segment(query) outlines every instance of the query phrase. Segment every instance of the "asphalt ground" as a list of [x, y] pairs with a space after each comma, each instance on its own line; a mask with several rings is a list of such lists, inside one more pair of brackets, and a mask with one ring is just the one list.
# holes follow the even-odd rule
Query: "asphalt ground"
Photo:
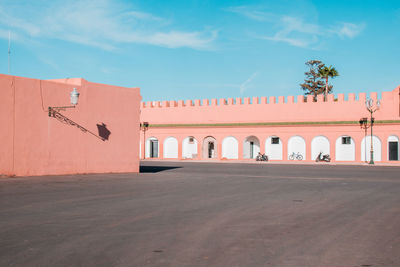
[[170, 162], [142, 162], [141, 174], [104, 174], [0, 178], [0, 266], [364, 266], [400, 266], [400, 168], [383, 166], [284, 165], [266, 163], [254, 164]]

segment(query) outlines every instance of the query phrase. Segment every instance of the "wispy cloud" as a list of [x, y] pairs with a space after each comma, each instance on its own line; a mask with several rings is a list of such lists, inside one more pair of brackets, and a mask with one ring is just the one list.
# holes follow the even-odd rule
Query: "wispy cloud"
[[265, 12], [257, 10], [254, 9], [247, 6], [237, 6], [235, 7], [230, 7], [223, 9], [226, 11], [238, 14], [253, 20], [260, 21], [260, 22], [267, 21], [272, 21], [278, 17], [272, 13]]
[[358, 24], [348, 23], [341, 23], [343, 24], [331, 29], [331, 33], [332, 32], [343, 38], [353, 38], [360, 34], [364, 29], [365, 27], [365, 23]]
[[109, 50], [115, 49], [119, 45], [123, 43], [139, 43], [172, 48], [188, 47], [194, 49], [211, 49], [219, 33], [213, 30], [203, 31], [179, 31], [173, 29], [173, 25], [167, 20], [152, 14], [133, 9], [131, 6], [122, 5], [110, 0], [100, 0], [96, 1], [84, 0], [83, 1], [73, 2], [53, 1], [52, 4], [46, 6], [38, 5], [36, 8], [41, 11], [41, 16], [24, 16], [17, 12], [5, 12], [14, 9], [0, 5], [0, 27], [10, 29], [18, 34], [27, 36], [30, 38], [36, 38], [40, 37], [63, 40]]
[[248, 89], [249, 85], [254, 78], [258, 75], [258, 72], [253, 73], [246, 81], [245, 80], [242, 84], [241, 83], [239, 87], [240, 89], [240, 94], [242, 94]]
[[290, 45], [300, 47], [308, 47], [312, 44], [318, 42], [318, 36], [322, 34], [319, 26], [314, 24], [306, 23], [301, 19], [293, 17], [287, 16], [282, 16], [280, 20], [281, 30], [277, 31], [273, 36], [264, 36], [260, 38], [268, 40], [279, 42], [284, 42]]
[[279, 15], [267, 12], [257, 11], [247, 6], [240, 6], [236, 7], [231, 7], [224, 10], [239, 14], [249, 19], [260, 22], [267, 23], [278, 29], [273, 35], [254, 35], [259, 38], [271, 41], [279, 42], [283, 42], [293, 46], [305, 48], [315, 48], [323, 38], [331, 38], [337, 36], [341, 38], [354, 38], [360, 34], [365, 28], [365, 23], [358, 23], [360, 24], [345, 22], [337, 22], [332, 26], [327, 28], [315, 23], [311, 23], [304, 21], [304, 19], [299, 17], [284, 15]]

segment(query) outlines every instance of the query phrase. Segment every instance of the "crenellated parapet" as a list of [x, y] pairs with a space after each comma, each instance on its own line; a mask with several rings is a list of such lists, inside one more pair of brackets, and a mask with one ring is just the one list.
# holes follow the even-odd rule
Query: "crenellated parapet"
[[[365, 99], [370, 98], [377, 102], [379, 93], [374, 92], [368, 94], [364, 93], [354, 94], [355, 93], [346, 94], [328, 95], [325, 102], [323, 95], [318, 95], [315, 102], [312, 95], [306, 96], [301, 95], [295, 96], [282, 96], [233, 98], [184, 100], [174, 101], [150, 101], [141, 103], [143, 121], [148, 121], [153, 124], [180, 123], [216, 123], [249, 122], [282, 122], [289, 121], [293, 122], [300, 121], [333, 121], [358, 120], [362, 117], [366, 117], [368, 113], [365, 108]], [[380, 99], [381, 103], [381, 110], [376, 113], [377, 119], [393, 120], [400, 120], [399, 97], [399, 87], [389, 92], [382, 92]]]
[[[349, 93], [346, 99], [344, 94], [339, 94], [335, 96], [333, 94], [329, 94], [326, 102], [323, 95], [318, 95], [316, 101], [313, 101], [313, 96], [307, 96], [299, 95], [295, 97], [293, 96], [282, 96], [274, 97], [276, 96], [264, 97], [251, 97], [239, 98], [204, 99], [169, 101], [149, 101], [140, 103], [142, 108], [152, 108], [156, 107], [158, 108], [181, 107], [206, 106], [236, 105], [257, 105], [280, 104], [310, 104], [321, 103], [326, 104], [330, 103], [353, 102], [365, 102], [367, 95], [366, 93], [360, 93], [357, 95], [353, 93]], [[369, 98], [376, 100], [378, 93], [374, 92], [369, 94]], [[394, 91], [392, 92], [383, 92], [382, 100], [385, 96], [390, 98]]]

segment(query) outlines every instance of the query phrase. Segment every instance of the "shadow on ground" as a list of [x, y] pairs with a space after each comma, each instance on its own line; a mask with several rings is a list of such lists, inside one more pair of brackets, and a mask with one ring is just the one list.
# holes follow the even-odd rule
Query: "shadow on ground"
[[155, 173], [169, 170], [174, 169], [181, 168], [183, 167], [171, 166], [140, 166], [140, 173]]

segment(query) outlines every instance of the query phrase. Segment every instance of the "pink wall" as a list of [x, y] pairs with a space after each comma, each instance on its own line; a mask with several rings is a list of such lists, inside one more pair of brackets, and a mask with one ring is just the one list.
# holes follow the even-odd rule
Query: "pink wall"
[[[237, 98], [235, 104], [232, 99], [222, 99], [200, 100], [149, 102], [141, 103], [142, 114], [141, 115], [142, 121], [148, 121], [152, 124], [171, 124], [224, 123], [278, 122], [328, 121], [337, 121], [358, 120], [363, 116], [368, 116], [365, 106], [366, 93], [360, 93], [356, 101], [356, 94], [349, 94], [346, 101], [344, 94], [336, 95], [337, 101], [334, 101], [334, 95], [329, 95], [327, 103], [323, 101], [323, 96], [320, 95], [317, 102], [312, 102], [312, 96], [309, 97], [307, 102], [303, 102], [303, 96], [296, 96], [296, 103], [293, 96], [283, 97], [269, 97], [267, 102], [267, 97], [253, 98], [250, 105], [250, 98]], [[390, 92], [383, 92], [381, 101], [382, 107], [380, 111], [375, 114], [376, 119], [381, 120], [399, 120], [399, 87]], [[376, 101], [377, 93], [371, 93], [370, 97]]]
[[[141, 103], [141, 122], [149, 122], [150, 126], [146, 133], [146, 139], [153, 136], [159, 140], [159, 158], [163, 158], [164, 146], [164, 140], [169, 137], [175, 137], [178, 142], [178, 158], [182, 160], [182, 142], [187, 137], [192, 136], [198, 141], [198, 154], [197, 159], [202, 159], [202, 152], [203, 140], [208, 136], [213, 136], [217, 142], [217, 159], [222, 159], [222, 142], [225, 137], [232, 136], [238, 141], [238, 159], [243, 159], [243, 144], [247, 137], [254, 136], [259, 139], [261, 152], [265, 153], [265, 143], [268, 137], [277, 136], [281, 139], [283, 160], [287, 160], [288, 140], [293, 136], [301, 136], [306, 142], [306, 161], [313, 161], [311, 154], [311, 142], [315, 136], [325, 136], [329, 141], [331, 159], [335, 161], [336, 140], [342, 136], [352, 136], [355, 146], [355, 162], [361, 162], [361, 144], [365, 134], [358, 124], [359, 118], [370, 116], [365, 106], [365, 101], [367, 97], [377, 100], [377, 93], [372, 93], [368, 96], [362, 92], [356, 100], [356, 94], [349, 94], [346, 98], [342, 93], [337, 96], [329, 95], [328, 101], [323, 102], [323, 96], [319, 96], [317, 102], [313, 102], [310, 95], [307, 102], [303, 102], [303, 96], [298, 96], [296, 103], [293, 97], [270, 97], [267, 102], [267, 97], [238, 99], [234, 103], [233, 99], [207, 100], [169, 101]], [[388, 136], [395, 136], [400, 137], [400, 86], [390, 92], [382, 92], [381, 99], [381, 109], [374, 114], [376, 122], [374, 129], [374, 135], [378, 137], [382, 145], [381, 152], [381, 162], [388, 162]], [[141, 157], [144, 158], [144, 136], [142, 131], [141, 136]], [[273, 125], [267, 123], [280, 123]], [[343, 124], [337, 122], [349, 122]]]
[[[113, 172], [139, 172], [139, 159], [138, 155], [140, 102], [141, 98], [139, 88], [126, 88], [89, 82], [83, 79], [68, 79], [48, 81], [5, 75], [0, 75], [0, 85], [2, 89], [2, 95], [0, 109], [0, 122], [2, 126], [0, 133], [0, 174], [13, 175], [38, 175], [61, 174]], [[88, 132], [84, 132], [76, 127], [61, 122], [55, 118], [48, 116], [48, 106], [70, 106], [69, 94], [75, 86], [80, 94], [78, 105], [73, 109], [69, 109], [59, 112], [96, 135], [99, 134], [97, 124], [106, 124], [106, 128], [111, 132], [108, 140], [103, 141]]]
[[[198, 151], [202, 152], [203, 141], [207, 136], [211, 136], [216, 139], [218, 146], [217, 159], [222, 159], [222, 142], [225, 137], [232, 136], [238, 140], [239, 160], [244, 160], [243, 153], [243, 145], [246, 138], [250, 136], [256, 136], [260, 142], [260, 152], [265, 154], [265, 143], [268, 137], [276, 136], [280, 138], [283, 145], [282, 151], [283, 161], [287, 160], [288, 144], [288, 140], [294, 136], [300, 136], [304, 138], [306, 145], [306, 153], [304, 161], [311, 162], [315, 160], [311, 156], [311, 143], [314, 137], [320, 136], [324, 136], [329, 140], [330, 146], [330, 156], [335, 163], [336, 140], [342, 136], [349, 136], [353, 138], [355, 143], [355, 162], [361, 162], [361, 143], [364, 136], [364, 130], [357, 125], [319, 125], [307, 126], [303, 126], [258, 126], [236, 127], [163, 127], [150, 128], [146, 133], [146, 138], [155, 137], [158, 139], [160, 146], [159, 158], [163, 159], [163, 144], [166, 138], [171, 137], [175, 137], [178, 141], [178, 151], [179, 159], [182, 159], [182, 142], [186, 137], [193, 136], [198, 142]], [[379, 138], [382, 143], [382, 158], [381, 162], [388, 162], [388, 148], [387, 143], [388, 137], [394, 135], [400, 137], [400, 123], [395, 124], [383, 124], [375, 125], [373, 134]], [[143, 149], [143, 131], [141, 134], [142, 153], [141, 157], [144, 158]], [[202, 153], [198, 153], [197, 160], [204, 160]], [[369, 136], [370, 130], [367, 131]]]

